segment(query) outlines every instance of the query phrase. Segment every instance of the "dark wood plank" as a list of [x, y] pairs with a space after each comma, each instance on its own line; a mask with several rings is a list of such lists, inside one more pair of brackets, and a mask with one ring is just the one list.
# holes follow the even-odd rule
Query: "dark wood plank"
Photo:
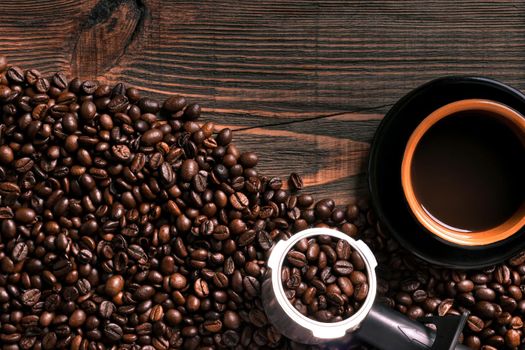
[[[369, 143], [382, 114], [399, 98], [411, 89], [435, 77], [454, 74], [491, 76], [522, 89], [525, 85], [525, 4], [521, 1], [345, 1], [336, 0], [248, 1], [90, 0], [81, 2], [70, 0], [4, 0], [0, 9], [0, 53], [7, 54], [11, 62], [50, 73], [58, 70], [111, 83], [123, 81], [145, 90], [148, 95], [160, 98], [172, 93], [180, 93], [203, 104], [206, 118], [242, 131], [237, 132], [236, 138], [242, 149], [257, 149], [262, 157], [261, 170], [272, 175], [284, 175], [291, 171], [304, 173], [310, 189], [320, 196], [335, 196], [342, 202], [366, 188], [363, 173]], [[304, 120], [335, 113], [342, 116], [310, 121]]]

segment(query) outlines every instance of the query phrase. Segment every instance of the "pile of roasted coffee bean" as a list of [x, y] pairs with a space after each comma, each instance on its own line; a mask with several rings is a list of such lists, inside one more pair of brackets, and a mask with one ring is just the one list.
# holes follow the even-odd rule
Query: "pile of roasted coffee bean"
[[369, 244], [377, 255], [380, 299], [413, 318], [429, 314], [460, 313], [464, 308], [473, 312], [461, 338], [473, 349], [522, 348], [524, 301], [521, 281], [525, 274], [525, 253], [503, 265], [479, 271], [458, 271], [435, 268], [414, 258], [380, 229], [365, 199], [340, 208], [330, 198], [315, 202], [311, 195], [296, 192], [302, 188], [301, 176], [291, 174], [288, 191], [280, 178], [269, 178], [257, 173], [257, 154], [240, 151], [232, 142], [231, 129], [216, 130], [213, 123], [199, 123], [200, 106], [176, 95], [162, 102], [140, 95], [137, 89], [120, 84], [113, 86], [75, 79], [69, 81], [61, 72], [45, 78], [38, 71], [9, 66], [5, 57], [0, 56], [0, 342], [2, 350], [57, 349], [91, 350], [117, 349], [304, 349], [308, 347], [290, 342], [269, 324], [260, 301], [261, 284], [266, 273], [265, 261], [274, 243], [310, 226], [336, 228]]
[[303, 186], [301, 177], [293, 173], [289, 180], [292, 192], [285, 190], [281, 179], [260, 176], [255, 168], [259, 159], [254, 152], [242, 152], [233, 144], [231, 129], [215, 130], [213, 123], [198, 123], [200, 107], [180, 96], [172, 96], [162, 103], [140, 95], [136, 89], [119, 84], [112, 87], [92, 81], [70, 80], [60, 73], [48, 78], [35, 71], [9, 66], [3, 56], [0, 62], [0, 339], [3, 349], [155, 349], [284, 348], [292, 346], [267, 320], [261, 304], [261, 283], [266, 272], [265, 262], [273, 243], [313, 224], [336, 226], [347, 233], [355, 234], [358, 228], [352, 223], [360, 214], [356, 206], [336, 210], [333, 200], [315, 202], [311, 196], [294, 194]]
[[324, 235], [320, 235], [309, 239], [305, 238], [297, 242], [292, 249], [288, 252], [283, 266], [281, 278], [286, 295], [291, 304], [302, 314], [321, 322], [339, 322], [353, 315], [361, 306], [368, 294], [369, 287], [366, 266], [363, 259], [359, 253], [353, 249], [347, 241]]

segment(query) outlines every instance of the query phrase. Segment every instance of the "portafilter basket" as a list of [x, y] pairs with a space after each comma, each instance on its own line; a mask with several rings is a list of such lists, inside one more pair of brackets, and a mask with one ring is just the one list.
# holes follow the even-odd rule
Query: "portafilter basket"
[[[313, 228], [299, 232], [287, 240], [281, 240], [274, 247], [268, 261], [268, 266], [271, 270], [271, 276], [263, 282], [263, 302], [266, 313], [270, 321], [281, 333], [298, 342], [305, 344], [317, 344], [331, 340], [341, 338], [357, 329], [371, 309], [376, 295], [377, 283], [375, 270], [377, 262], [372, 252], [364, 242], [355, 240], [342, 232], [326, 228]], [[363, 304], [351, 317], [339, 322], [330, 323], [320, 322], [307, 317], [294, 308], [287, 298], [281, 281], [282, 267], [288, 251], [300, 240], [319, 235], [326, 235], [348, 242], [352, 248], [360, 253], [365, 263], [369, 285], [369, 292]]]
[[[457, 344], [458, 339], [467, 317], [467, 312], [460, 316], [452, 315], [440, 317], [426, 317], [420, 321], [427, 323], [432, 323], [436, 326], [437, 332], [429, 328], [422, 323], [412, 320], [398, 312], [387, 307], [375, 301], [377, 292], [376, 259], [369, 247], [362, 240], [356, 240], [341, 232], [327, 228], [311, 228], [295, 234], [288, 239], [279, 241], [273, 248], [267, 262], [270, 271], [262, 286], [262, 300], [267, 317], [274, 327], [283, 335], [297, 342], [304, 344], [317, 344], [321, 345], [336, 342], [339, 349], [343, 349], [340, 344], [349, 348], [355, 343], [364, 342], [380, 349], [388, 349], [419, 350], [423, 349], [442, 350], [469, 350], [465, 346]], [[283, 264], [289, 251], [293, 248], [298, 241], [320, 235], [330, 236], [348, 242], [354, 250], [360, 254], [365, 264], [369, 286], [369, 292], [361, 307], [351, 316], [339, 322], [328, 323], [316, 321], [300, 313], [288, 300], [285, 294], [281, 278]]]

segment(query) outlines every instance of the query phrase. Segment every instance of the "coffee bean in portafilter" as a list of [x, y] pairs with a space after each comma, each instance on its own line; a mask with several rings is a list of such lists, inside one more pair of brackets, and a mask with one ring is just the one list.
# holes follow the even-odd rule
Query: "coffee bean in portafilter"
[[[285, 293], [289, 301], [301, 314], [321, 322], [339, 322], [353, 315], [362, 305], [368, 294], [369, 287], [367, 273], [364, 262], [360, 254], [352, 249], [351, 245], [346, 241], [329, 236], [321, 235], [299, 241], [287, 254], [282, 270], [281, 278]], [[353, 255], [354, 262], [359, 262], [354, 265], [350, 260]]]
[[90, 80], [68, 79], [61, 72], [47, 77], [36, 71], [10, 66], [2, 55], [0, 59], [0, 343], [3, 349], [147, 349], [301, 349], [306, 347], [289, 341], [269, 324], [261, 303], [261, 285], [267, 273], [266, 260], [275, 242], [311, 226], [332, 227], [355, 236], [362, 229], [363, 215], [355, 205], [342, 210], [330, 199], [315, 202], [311, 195], [297, 193], [304, 186], [301, 177], [294, 173], [289, 181], [293, 194], [285, 190], [281, 178], [261, 176], [256, 169], [258, 158], [256, 152], [241, 152], [233, 143], [231, 129], [217, 130], [212, 122], [199, 123], [200, 106], [180, 96], [173, 96], [162, 102], [141, 95], [138, 90], [121, 83], [111, 86]]

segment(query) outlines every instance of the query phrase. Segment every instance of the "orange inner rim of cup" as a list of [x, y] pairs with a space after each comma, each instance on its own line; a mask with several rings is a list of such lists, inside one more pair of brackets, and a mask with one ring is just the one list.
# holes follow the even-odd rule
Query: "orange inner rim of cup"
[[525, 118], [516, 111], [505, 105], [490, 100], [476, 99], [467, 99], [450, 103], [434, 111], [419, 124], [410, 137], [404, 153], [401, 170], [401, 178], [403, 190], [411, 210], [421, 224], [432, 233], [445, 240], [462, 246], [476, 246], [492, 244], [503, 240], [513, 235], [525, 225], [525, 201], [514, 215], [498, 226], [487, 230], [467, 232], [454, 230], [441, 224], [431, 217], [423, 208], [417, 199], [412, 184], [412, 176], [411, 171], [414, 152], [421, 139], [428, 130], [439, 121], [458, 112], [473, 110], [486, 111], [498, 116], [512, 128], [521, 139], [525, 146]]

